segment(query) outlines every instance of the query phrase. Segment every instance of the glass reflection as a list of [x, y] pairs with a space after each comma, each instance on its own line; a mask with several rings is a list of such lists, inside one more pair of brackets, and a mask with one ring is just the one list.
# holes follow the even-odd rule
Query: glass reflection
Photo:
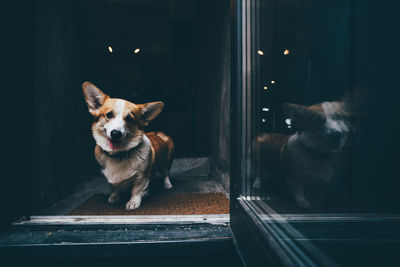
[[328, 184], [331, 180], [336, 165], [340, 160], [344, 147], [348, 144], [350, 130], [349, 115], [350, 113], [345, 102], [324, 102], [309, 106], [285, 103], [281, 106], [287, 118], [284, 122], [289, 126], [293, 126], [295, 130], [294, 134], [262, 133], [255, 137], [253, 141], [253, 147], [256, 170], [253, 186], [265, 199], [287, 198], [299, 208], [308, 209], [319, 204], [313, 202], [313, 195], [321, 184]]

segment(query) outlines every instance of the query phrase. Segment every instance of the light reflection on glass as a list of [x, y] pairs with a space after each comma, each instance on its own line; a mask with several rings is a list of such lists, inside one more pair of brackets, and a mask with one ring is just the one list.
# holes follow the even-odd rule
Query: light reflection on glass
[[259, 50], [256, 52], [260, 55], [264, 55], [263, 51]]
[[285, 55], [287, 55], [291, 52], [287, 49], [285, 49], [283, 53]]
[[268, 112], [269, 110], [269, 108], [262, 108], [262, 111]]
[[269, 88], [266, 86], [263, 87], [265, 91], [266, 90]]
[[113, 50], [111, 46], [108, 46], [108, 49], [110, 53], [113, 53]]
[[264, 119], [263, 117], [262, 122], [265, 123], [266, 121], [265, 117]]
[[135, 54], [138, 54], [140, 52], [140, 48], [136, 48], [134, 51]]
[[272, 79], [270, 83], [272, 84], [274, 84], [277, 83], [273, 80]]

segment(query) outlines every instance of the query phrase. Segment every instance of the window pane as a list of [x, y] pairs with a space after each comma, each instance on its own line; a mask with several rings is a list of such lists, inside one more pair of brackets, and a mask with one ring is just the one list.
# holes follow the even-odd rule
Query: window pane
[[389, 262], [396, 254], [399, 205], [398, 153], [400, 146], [397, 121], [400, 113], [397, 94], [398, 82], [393, 79], [393, 71], [398, 69], [390, 46], [393, 35], [385, 20], [388, 6], [370, 1], [328, 1], [292, 0], [280, 1], [242, 0], [239, 5], [240, 21], [238, 25], [240, 40], [238, 85], [240, 93], [239, 122], [241, 183], [239, 205], [258, 229], [258, 237], [266, 248], [280, 255], [282, 260], [291, 257], [290, 262], [307, 261], [310, 255], [324, 263], [324, 253], [338, 263], [351, 266], [362, 261], [367, 264], [384, 259]]
[[[378, 120], [396, 115], [392, 112], [382, 112], [386, 102], [375, 101], [373, 87], [360, 83], [368, 77], [355, 75], [363, 67], [358, 65], [362, 60], [358, 59], [363, 38], [357, 35], [358, 29], [366, 26], [354, 22], [353, 10], [350, 1], [249, 1], [245, 14], [246, 27], [244, 41], [246, 45], [244, 65], [247, 75], [244, 89], [246, 97], [246, 132], [248, 148], [245, 157], [248, 163], [247, 178], [243, 185], [243, 195], [252, 199], [260, 199], [270, 206], [276, 213], [328, 213], [395, 212], [399, 209], [384, 192], [389, 190], [390, 184], [395, 185], [391, 175], [381, 179], [388, 179], [385, 185], [377, 183], [377, 178], [371, 176], [372, 172], [384, 165], [385, 157], [391, 160], [390, 155], [377, 156], [382, 152], [377, 143], [377, 136], [385, 138], [387, 126], [380, 125], [382, 130], [376, 131], [377, 127], [371, 127], [370, 120]], [[376, 200], [368, 193], [373, 187], [380, 198]], [[371, 101], [376, 109], [372, 112], [368, 106]], [[368, 172], [368, 163], [375, 164]], [[366, 151], [367, 145], [376, 150]]]

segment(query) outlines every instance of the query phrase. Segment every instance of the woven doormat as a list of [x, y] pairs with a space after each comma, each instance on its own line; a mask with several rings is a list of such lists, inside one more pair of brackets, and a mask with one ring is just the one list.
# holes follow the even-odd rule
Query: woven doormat
[[89, 199], [74, 210], [68, 214], [71, 215], [181, 215], [204, 214], [229, 214], [229, 199], [222, 193], [172, 193], [170, 194], [163, 194], [149, 195], [143, 198], [140, 208], [133, 211], [125, 211], [125, 205], [127, 200], [115, 205], [108, 204], [107, 200], [108, 196], [106, 195], [96, 194]]

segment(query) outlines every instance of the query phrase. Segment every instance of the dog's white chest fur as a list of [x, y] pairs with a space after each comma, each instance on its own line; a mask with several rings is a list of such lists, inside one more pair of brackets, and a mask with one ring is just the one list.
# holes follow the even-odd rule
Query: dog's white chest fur
[[134, 152], [129, 157], [125, 159], [121, 159], [110, 157], [104, 154], [97, 157], [97, 159], [104, 168], [103, 173], [107, 179], [110, 184], [118, 184], [136, 176], [139, 174], [140, 175], [145, 173], [151, 158], [151, 143], [147, 136], [143, 134], [143, 139]]

